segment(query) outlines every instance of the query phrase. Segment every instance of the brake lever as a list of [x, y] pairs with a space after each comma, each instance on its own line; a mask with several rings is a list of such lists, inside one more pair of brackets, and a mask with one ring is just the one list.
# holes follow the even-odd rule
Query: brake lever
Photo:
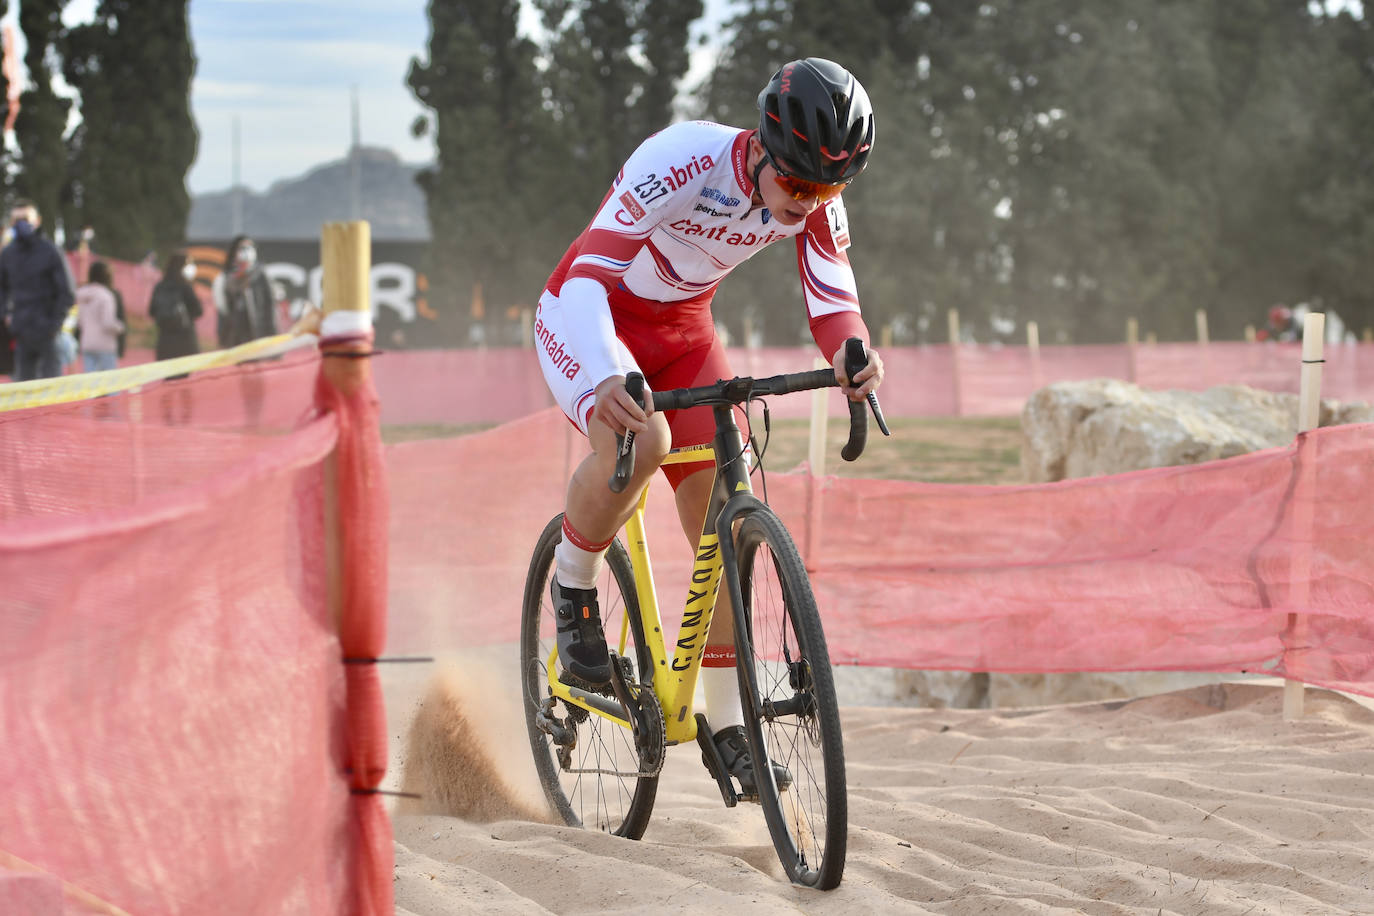
[[[621, 493], [626, 487], [634, 466], [635, 458], [634, 442], [636, 434], [630, 429], [623, 434], [616, 434], [617, 450], [615, 468], [608, 485], [612, 492]], [[626, 376], [625, 389], [642, 409], [645, 405], [644, 390], [644, 377], [638, 372], [631, 372]]]
[[[846, 343], [845, 366], [846, 374], [852, 385], [855, 374], [868, 365], [868, 353], [861, 340], [857, 338], [850, 338]], [[891, 435], [875, 391], [869, 391], [866, 396], [866, 400], [881, 432], [885, 436]]]

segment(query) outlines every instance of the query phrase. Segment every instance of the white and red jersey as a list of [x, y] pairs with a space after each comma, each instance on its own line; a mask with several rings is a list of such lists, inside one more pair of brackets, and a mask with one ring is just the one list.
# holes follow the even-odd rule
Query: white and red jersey
[[749, 141], [754, 132], [703, 121], [677, 123], [648, 138], [627, 160], [591, 223], [572, 244], [549, 279], [546, 289], [558, 297], [564, 284], [576, 278], [592, 279], [607, 290], [612, 319], [622, 314], [672, 323], [709, 315], [709, 303], [718, 285], [735, 267], [770, 243], [789, 237], [796, 239], [798, 266], [811, 330], [827, 359], [851, 336], [868, 337], [860, 316], [853, 272], [845, 252], [850, 243], [845, 212], [839, 196], [816, 209], [805, 222], [788, 226], [775, 221], [767, 208], [750, 206], [755, 187], [746, 167]]

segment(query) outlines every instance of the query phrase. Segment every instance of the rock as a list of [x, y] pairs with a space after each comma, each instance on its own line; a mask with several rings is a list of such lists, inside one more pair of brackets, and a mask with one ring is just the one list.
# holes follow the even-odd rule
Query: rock
[[[1298, 395], [1223, 385], [1203, 391], [1149, 391], [1122, 380], [1102, 379], [1056, 383], [1033, 393], [1022, 410], [1022, 471], [1029, 483], [1120, 473], [1138, 469], [1205, 462], [1291, 443], [1297, 428]], [[1374, 421], [1374, 410], [1369, 405], [1322, 401], [1320, 425]]]

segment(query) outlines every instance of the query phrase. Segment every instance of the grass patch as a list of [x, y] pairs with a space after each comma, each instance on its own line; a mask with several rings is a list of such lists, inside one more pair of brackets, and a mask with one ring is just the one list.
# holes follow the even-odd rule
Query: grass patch
[[[856, 463], [844, 462], [839, 455], [848, 434], [847, 420], [832, 417], [828, 423], [825, 473], [842, 477], [905, 480], [954, 484], [1024, 484], [1020, 467], [1021, 424], [1018, 417], [942, 417], [889, 419], [892, 436], [884, 438], [872, 422], [865, 452]], [[809, 440], [809, 420], [774, 420], [764, 460], [765, 469], [777, 472], [790, 471], [806, 460]], [[467, 435], [491, 428], [494, 423], [426, 424], [384, 426], [381, 433], [385, 444]], [[761, 413], [755, 412], [756, 433], [763, 434]]]
[[383, 444], [391, 444], [419, 440], [448, 438], [467, 435], [490, 429], [497, 424], [487, 423], [469, 423], [465, 424], [428, 424], [384, 425], [381, 429]]
[[[1020, 466], [1021, 425], [1018, 417], [926, 418], [889, 419], [892, 437], [884, 437], [872, 422], [865, 452], [856, 462], [843, 462], [839, 453], [848, 436], [847, 420], [832, 417], [827, 425], [825, 473], [850, 478], [874, 478], [956, 484], [1024, 484]], [[764, 459], [765, 469], [789, 471], [807, 459], [810, 421], [802, 420], [773, 421], [771, 437]], [[762, 434], [762, 420], [756, 417], [756, 433]]]

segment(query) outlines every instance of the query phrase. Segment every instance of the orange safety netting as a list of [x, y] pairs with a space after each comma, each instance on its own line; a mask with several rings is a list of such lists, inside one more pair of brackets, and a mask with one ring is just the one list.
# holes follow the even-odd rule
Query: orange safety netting
[[374, 665], [344, 665], [344, 656], [376, 657], [385, 638], [379, 602], [357, 578], [373, 576], [372, 592], [385, 588], [385, 550], [370, 563], [353, 555], [380, 538], [345, 538], [339, 557], [359, 574], [345, 580], [363, 599], [345, 598], [337, 620], [327, 600], [329, 519], [377, 532], [379, 442], [367, 393], [313, 395], [321, 360], [313, 350], [85, 401], [0, 414], [0, 746], [5, 815], [0, 821], [0, 902], [46, 900], [56, 886], [69, 906], [92, 912], [169, 913], [390, 913], [391, 836], [379, 797], [355, 792], [376, 787], [386, 756]]
[[[835, 664], [1026, 672], [1093, 670], [1259, 671], [1374, 696], [1374, 561], [1366, 547], [1374, 537], [1373, 424], [1322, 429], [1302, 436], [1293, 446], [1206, 464], [1023, 487], [955, 486], [768, 473], [768, 495], [806, 555]], [[561, 509], [566, 480], [586, 445], [553, 409], [472, 437], [391, 445], [387, 458], [392, 496], [391, 644], [394, 652], [514, 641], [518, 636], [521, 591], [532, 547], [543, 524]], [[656, 479], [650, 497], [649, 534], [660, 601], [669, 631], [679, 623], [690, 558], [666, 485]]]

